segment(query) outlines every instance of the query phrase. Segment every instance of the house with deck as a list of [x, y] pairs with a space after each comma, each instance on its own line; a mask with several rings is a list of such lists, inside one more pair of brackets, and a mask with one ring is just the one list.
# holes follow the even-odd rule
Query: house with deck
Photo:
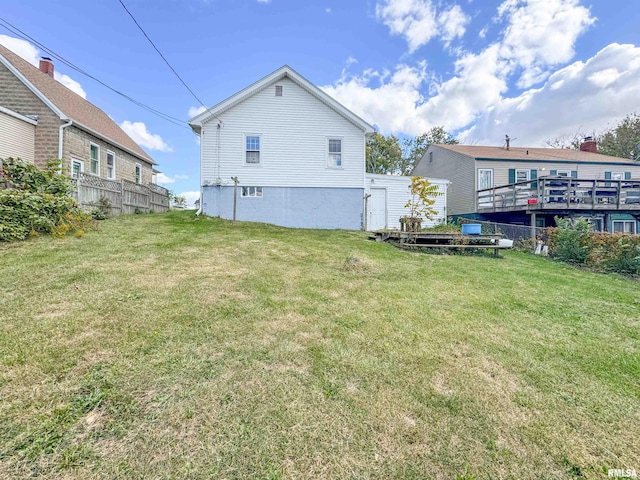
[[152, 171], [155, 161], [102, 110], [66, 87], [54, 79], [54, 65], [50, 58], [42, 58], [36, 67], [0, 44], [0, 157], [19, 157], [43, 168], [50, 160], [61, 159], [64, 170], [75, 177], [81, 172], [91, 176], [111, 180], [126, 180], [139, 184], [148, 184], [152, 182]]
[[447, 197], [447, 212], [449, 216], [542, 227], [555, 225], [554, 217], [583, 217], [589, 220], [596, 231], [640, 233], [640, 163], [632, 160], [598, 154], [594, 140], [588, 137], [578, 150], [565, 149], [455, 145], [431, 145], [414, 168], [413, 175], [431, 176], [451, 180]]
[[203, 214], [229, 219], [269, 223], [288, 227], [338, 229], [386, 228], [394, 224], [396, 191], [401, 191], [403, 204], [408, 200], [407, 186], [411, 180], [407, 177], [394, 182], [366, 175], [365, 148], [367, 139], [374, 131], [374, 127], [331, 97], [291, 68], [285, 65], [190, 120], [191, 129], [200, 137], [201, 155], [201, 210]]

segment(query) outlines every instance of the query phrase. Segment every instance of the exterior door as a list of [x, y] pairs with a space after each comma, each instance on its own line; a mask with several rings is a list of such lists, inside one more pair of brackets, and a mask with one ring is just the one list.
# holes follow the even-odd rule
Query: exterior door
[[368, 205], [369, 209], [368, 216], [368, 223], [367, 230], [378, 230], [386, 228], [386, 212], [387, 208], [386, 195], [386, 189], [382, 188], [370, 188], [370, 196]]

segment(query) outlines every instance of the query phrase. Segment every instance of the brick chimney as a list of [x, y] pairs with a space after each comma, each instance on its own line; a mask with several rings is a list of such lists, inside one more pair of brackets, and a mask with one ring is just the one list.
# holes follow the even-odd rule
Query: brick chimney
[[582, 144], [580, 146], [580, 151], [590, 152], [593, 153], [597, 153], [597, 148], [596, 141], [590, 136], [586, 136]]
[[51, 59], [47, 57], [42, 57], [40, 60], [39, 64], [39, 68], [41, 72], [45, 73], [51, 77], [53, 78], [54, 76], [54, 65]]

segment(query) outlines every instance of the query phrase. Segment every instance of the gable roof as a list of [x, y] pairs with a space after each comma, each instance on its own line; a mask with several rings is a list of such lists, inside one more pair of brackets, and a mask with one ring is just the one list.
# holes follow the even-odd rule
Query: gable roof
[[78, 127], [91, 133], [149, 163], [156, 164], [156, 162], [102, 110], [86, 100], [2, 45], [0, 45], [0, 63], [2, 63], [37, 96], [62, 119], [71, 121]]
[[364, 131], [365, 134], [371, 134], [375, 131], [374, 127], [357, 115], [348, 109], [287, 65], [285, 65], [235, 94], [203, 112], [191, 119], [189, 123], [196, 134], [199, 134], [202, 124], [226, 111], [272, 84], [285, 78], [289, 79], [312, 95], [352, 123]]
[[512, 147], [508, 150], [502, 147], [488, 146], [454, 145], [442, 144], [438, 144], [434, 146], [459, 153], [476, 159], [489, 160], [522, 161], [553, 161], [573, 163], [602, 163], [635, 165], [640, 166], [640, 163], [629, 159], [570, 149]]

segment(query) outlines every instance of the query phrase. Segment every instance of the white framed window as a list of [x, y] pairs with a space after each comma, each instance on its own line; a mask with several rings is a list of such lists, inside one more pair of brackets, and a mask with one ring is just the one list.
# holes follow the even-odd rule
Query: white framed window
[[493, 187], [493, 169], [478, 169], [478, 190], [488, 189]]
[[137, 163], [135, 165], [135, 183], [140, 184], [142, 183], [142, 169], [141, 164]]
[[247, 186], [246, 187], [242, 187], [241, 196], [244, 197], [262, 197], [263, 195], [263, 187]]
[[100, 147], [97, 145], [92, 143], [90, 146], [90, 173], [96, 175], [100, 175]]
[[636, 224], [635, 220], [612, 220], [612, 229], [614, 233], [623, 233], [636, 234]]
[[530, 179], [530, 170], [528, 169], [516, 169], [515, 174], [516, 183], [519, 182], [529, 181]]
[[328, 138], [328, 149], [327, 166], [330, 168], [342, 168], [342, 139], [338, 138]]
[[625, 173], [623, 172], [612, 172], [611, 177], [611, 179], [616, 180], [625, 180]]
[[276, 85], [275, 88], [275, 96], [282, 96], [283, 94], [283, 86], [279, 85]]
[[569, 170], [557, 170], [556, 172], [556, 176], [560, 177], [569, 178], [571, 177], [571, 171]]
[[245, 135], [245, 165], [259, 165], [261, 162], [260, 156], [261, 144], [261, 139], [260, 135]]
[[71, 174], [72, 178], [77, 178], [79, 173], [84, 171], [84, 162], [80, 160], [75, 159], [71, 159]]
[[115, 152], [108, 151], [107, 150], [106, 155], [107, 178], [111, 179], [115, 179], [116, 177]]

